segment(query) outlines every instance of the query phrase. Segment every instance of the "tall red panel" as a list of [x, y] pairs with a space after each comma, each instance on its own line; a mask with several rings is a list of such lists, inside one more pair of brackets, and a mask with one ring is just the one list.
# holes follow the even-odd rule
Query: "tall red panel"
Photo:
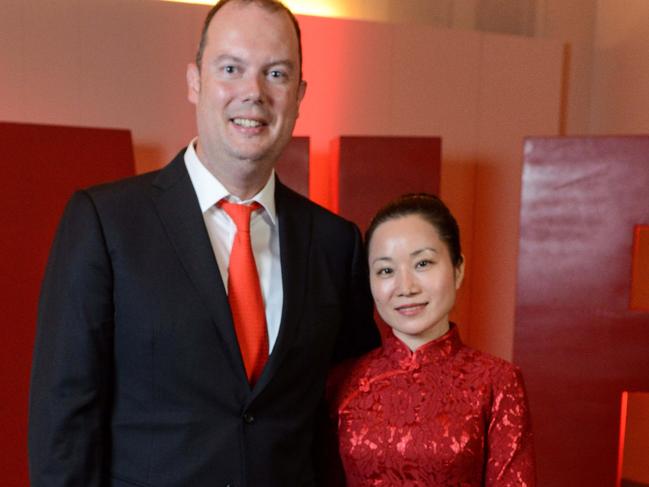
[[101, 182], [128, 176], [135, 172], [130, 131], [7, 123], [0, 122], [0, 198], [2, 202], [0, 216], [2, 235], [0, 242], [0, 292], [3, 301], [2, 322], [0, 329], [0, 456], [0, 474], [2, 485], [17, 486], [28, 486], [26, 436], [29, 377], [39, 289], [50, 245], [65, 203], [75, 189]]
[[338, 168], [338, 208], [341, 215], [355, 222], [364, 230], [375, 212], [388, 201], [404, 193], [417, 192], [439, 193], [441, 160], [441, 139], [436, 137], [379, 137], [345, 136], [339, 138], [335, 143], [334, 152], [337, 158], [333, 166]]
[[[372, 217], [378, 209], [392, 199], [405, 193], [420, 192], [439, 194], [441, 161], [441, 139], [436, 137], [401, 137], [343, 136], [334, 141], [332, 145], [333, 161], [332, 168], [339, 170], [332, 175], [332, 179], [338, 182], [338, 193], [333, 200], [338, 202], [339, 213], [359, 225], [361, 231], [365, 231]], [[388, 329], [376, 312], [375, 319], [382, 333], [388, 333]]]
[[624, 392], [621, 423], [623, 435], [621, 434], [619, 475], [620, 481], [619, 487], [649, 487], [649, 392]]
[[544, 487], [613, 486], [616, 479], [621, 393], [625, 390], [649, 390], [649, 312], [630, 309], [635, 226], [649, 224], [649, 137], [562, 138], [531, 138], [526, 141], [523, 173], [514, 359], [523, 369], [529, 392], [536, 442], [540, 484]]
[[631, 300], [630, 307], [633, 309], [649, 311], [649, 225], [638, 225], [635, 229], [635, 236], [633, 252]]
[[283, 152], [276, 166], [276, 171], [278, 176], [282, 182], [305, 197], [309, 197], [309, 151], [310, 141], [309, 137], [293, 137]]

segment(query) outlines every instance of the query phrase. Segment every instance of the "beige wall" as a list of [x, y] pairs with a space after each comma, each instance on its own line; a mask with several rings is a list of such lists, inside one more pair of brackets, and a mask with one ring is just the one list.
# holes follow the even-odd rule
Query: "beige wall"
[[626, 0], [622, 2], [614, 0], [597, 0], [597, 8], [596, 33], [594, 45], [594, 61], [592, 107], [592, 131], [598, 134], [649, 134], [649, 2], [645, 0]]
[[[511, 359], [519, 190], [522, 138], [527, 135], [557, 134], [561, 95], [562, 46], [559, 42], [462, 30], [441, 29], [422, 24], [408, 25], [303, 17], [305, 74], [310, 84], [295, 134], [312, 138], [312, 178], [329, 181], [329, 142], [338, 135], [427, 135], [443, 137], [442, 195], [460, 219], [468, 265], [467, 276], [456, 315], [465, 338], [473, 345]], [[138, 173], [161, 166], [194, 135], [193, 107], [185, 100], [185, 63], [192, 58], [200, 25], [207, 7], [142, 0], [58, 0], [49, 2], [10, 0], [0, 19], [0, 60], [0, 120], [128, 128], [133, 132]], [[313, 198], [327, 206], [333, 206], [332, 188], [326, 184]]]
[[185, 144], [193, 135], [193, 113], [190, 105], [185, 102], [185, 65], [193, 53], [205, 7], [143, 0], [60, 0], [46, 1], [4, 0], [0, 20], [0, 120], [122, 128], [132, 129], [136, 153], [137, 168], [140, 173], [157, 167]]
[[552, 39], [565, 44], [565, 60], [564, 69], [561, 132], [566, 135], [577, 135], [588, 134], [592, 131], [591, 108], [593, 73], [593, 42], [595, 35], [597, 0], [538, 0], [536, 11], [535, 37]]

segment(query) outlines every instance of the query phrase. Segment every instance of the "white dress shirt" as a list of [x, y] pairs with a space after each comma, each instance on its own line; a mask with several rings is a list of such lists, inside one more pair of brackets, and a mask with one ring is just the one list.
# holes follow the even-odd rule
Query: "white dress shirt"
[[228, 271], [230, 254], [237, 227], [225, 211], [216, 205], [222, 198], [237, 203], [248, 203], [255, 201], [263, 207], [251, 215], [251, 241], [259, 277], [262, 296], [264, 301], [270, 354], [278, 337], [283, 301], [283, 293], [279, 245], [278, 223], [275, 208], [275, 178], [273, 172], [263, 189], [250, 199], [243, 201], [231, 194], [227, 190], [200, 161], [194, 148], [195, 138], [189, 145], [184, 156], [185, 164], [198, 199], [212, 247], [226, 291], [227, 293]]

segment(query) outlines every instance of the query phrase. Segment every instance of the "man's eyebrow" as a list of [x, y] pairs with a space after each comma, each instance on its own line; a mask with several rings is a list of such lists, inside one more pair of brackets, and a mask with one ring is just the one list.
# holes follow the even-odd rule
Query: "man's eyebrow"
[[[223, 62], [232, 62], [238, 64], [246, 64], [246, 61], [244, 59], [232, 54], [222, 54], [213, 59], [213, 64], [219, 64]], [[288, 59], [279, 59], [275, 60], [272, 60], [264, 65], [264, 70], [279, 65], [286, 66], [287, 68], [292, 70], [295, 69], [295, 64], [292, 60]]]
[[289, 59], [280, 59], [276, 60], [273, 60], [265, 64], [266, 67], [270, 67], [279, 65], [283, 65], [291, 69], [295, 68], [295, 63]]
[[221, 54], [214, 59], [214, 63], [217, 63], [225, 61], [232, 61], [238, 63], [243, 63], [243, 59], [240, 58], [236, 56], [229, 54]]

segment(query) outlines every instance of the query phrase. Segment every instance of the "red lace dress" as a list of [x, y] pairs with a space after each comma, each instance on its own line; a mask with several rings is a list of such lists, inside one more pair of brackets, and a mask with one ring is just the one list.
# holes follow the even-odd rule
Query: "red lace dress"
[[338, 442], [348, 487], [365, 486], [451, 487], [488, 486], [529, 487], [535, 485], [534, 464], [529, 414], [522, 378], [518, 368], [505, 361], [466, 347], [462, 344], [455, 324], [447, 334], [413, 352], [394, 336], [387, 337], [382, 347], [357, 360], [350, 369], [338, 370], [334, 377], [344, 375], [346, 379], [339, 381], [333, 380], [332, 402], [338, 426]]

